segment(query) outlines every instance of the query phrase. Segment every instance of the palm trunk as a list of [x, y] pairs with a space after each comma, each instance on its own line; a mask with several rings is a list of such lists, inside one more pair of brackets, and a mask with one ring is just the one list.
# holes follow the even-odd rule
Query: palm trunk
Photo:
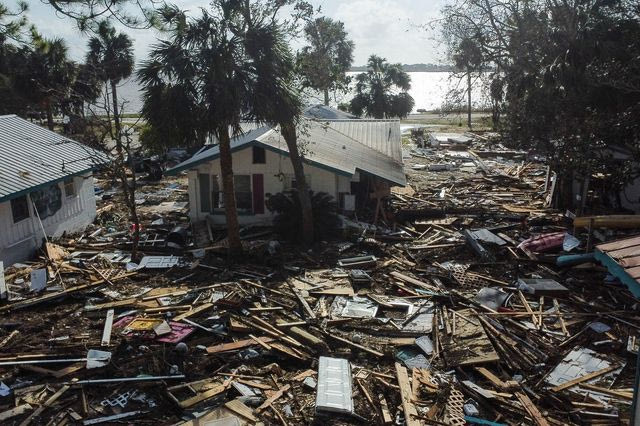
[[312, 206], [309, 188], [308, 188], [305, 177], [303, 163], [297, 147], [297, 137], [295, 125], [292, 122], [281, 124], [282, 133], [287, 145], [291, 162], [293, 167], [296, 180], [296, 185], [302, 211], [302, 233], [303, 241], [307, 244], [311, 244], [314, 239], [314, 230]]
[[234, 188], [234, 178], [232, 166], [232, 157], [230, 145], [230, 137], [228, 131], [228, 126], [224, 126], [217, 132], [219, 141], [220, 151], [220, 161], [223, 189], [223, 196], [225, 208], [226, 221], [228, 233], [229, 251], [230, 255], [239, 255], [242, 251], [242, 247], [239, 235], [239, 227]]
[[325, 88], [324, 91], [324, 105], [329, 106], [329, 92], [328, 88]]
[[49, 130], [53, 131], [54, 129], [53, 113], [50, 99], [46, 99], [46, 106], [45, 104], [46, 109], [47, 125]]

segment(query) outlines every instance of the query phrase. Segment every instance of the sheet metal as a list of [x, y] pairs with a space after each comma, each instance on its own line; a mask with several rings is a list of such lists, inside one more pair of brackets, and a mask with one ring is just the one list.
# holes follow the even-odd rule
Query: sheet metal
[[89, 171], [108, 161], [108, 157], [104, 154], [81, 144], [66, 137], [23, 119], [15, 115], [0, 116], [0, 202], [15, 198], [36, 188], [57, 182], [71, 176]]
[[353, 413], [352, 385], [351, 368], [348, 360], [328, 357], [320, 357], [319, 362], [317, 391], [316, 402], [316, 411], [334, 412], [348, 414]]

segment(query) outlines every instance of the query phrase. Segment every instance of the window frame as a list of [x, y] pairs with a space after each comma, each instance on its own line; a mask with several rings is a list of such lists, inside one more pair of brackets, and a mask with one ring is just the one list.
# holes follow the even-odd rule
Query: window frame
[[[65, 198], [74, 198], [78, 196], [78, 194], [76, 190], [75, 179], [73, 177], [63, 180], [63, 187], [65, 195]], [[71, 185], [72, 191], [71, 195], [67, 191], [67, 189], [68, 185]]]
[[[31, 213], [29, 207], [29, 201], [27, 197], [27, 195], [22, 195], [22, 196], [11, 199], [11, 207], [13, 224], [17, 224], [22, 222], [30, 218], [31, 217]], [[24, 200], [24, 205], [26, 212], [26, 216], [23, 217], [17, 220], [16, 219], [16, 213], [14, 205], [15, 203], [16, 205], [19, 200]]]
[[[266, 164], [266, 149], [263, 147], [254, 145], [253, 147], [252, 145], [252, 164]], [[256, 154], [259, 153], [258, 155]]]

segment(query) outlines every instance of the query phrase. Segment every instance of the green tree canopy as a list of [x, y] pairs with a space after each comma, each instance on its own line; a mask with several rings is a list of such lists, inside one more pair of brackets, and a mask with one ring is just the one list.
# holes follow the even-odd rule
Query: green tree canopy
[[385, 59], [372, 54], [368, 61], [368, 72], [356, 75], [356, 96], [350, 101], [350, 112], [360, 116], [364, 115], [378, 119], [396, 117], [402, 118], [407, 116], [413, 108], [415, 100], [407, 93], [411, 86], [410, 81], [410, 76], [402, 70], [401, 64], [389, 64]]
[[[507, 2], [495, 0], [464, 0], [445, 8], [443, 34], [450, 47], [457, 48], [470, 38], [475, 49], [480, 49], [481, 64], [494, 70], [488, 74], [494, 104], [505, 115], [500, 128], [509, 143], [521, 148], [534, 150], [546, 156], [561, 180], [560, 202], [568, 206], [575, 199], [570, 188], [571, 182], [601, 173], [609, 183], [603, 186], [609, 189], [620, 186], [637, 176], [639, 171], [632, 170], [633, 158], [640, 158], [640, 25], [640, 4], [624, 0], [583, 0], [576, 2], [558, 2], [550, 0], [518, 0]], [[614, 160], [613, 151], [627, 153]]]
[[304, 29], [304, 36], [309, 45], [304, 47], [298, 55], [298, 61], [303, 79], [304, 86], [320, 91], [324, 94], [324, 104], [329, 105], [329, 92], [337, 90], [347, 90], [349, 81], [346, 74], [353, 62], [354, 43], [350, 40], [342, 22], [325, 17], [320, 17], [308, 23]]

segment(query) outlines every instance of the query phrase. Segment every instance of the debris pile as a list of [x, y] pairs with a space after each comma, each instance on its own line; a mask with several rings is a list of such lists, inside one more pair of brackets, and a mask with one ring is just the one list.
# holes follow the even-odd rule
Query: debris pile
[[300, 251], [268, 232], [246, 232], [247, 256], [232, 264], [211, 249], [222, 246], [207, 224], [188, 224], [185, 181], [144, 185], [140, 198], [143, 258], [134, 263], [130, 256], [131, 232], [125, 210], [105, 192], [95, 226], [84, 234], [47, 242], [39, 260], [5, 268], [0, 283], [0, 422], [4, 424], [108, 424], [125, 422], [186, 425], [309, 424], [500, 424], [618, 424], [630, 421], [640, 321], [639, 304], [612, 267], [595, 259], [599, 256], [617, 257], [615, 247], [599, 244], [633, 235], [637, 230], [589, 220], [589, 227], [573, 226], [573, 219], [548, 209], [554, 180], [546, 167], [517, 152], [488, 148], [488, 142], [459, 140], [415, 149], [407, 160], [410, 185], [393, 193], [386, 217], [374, 226], [350, 220], [354, 232], [344, 241], [321, 242], [309, 251]]

